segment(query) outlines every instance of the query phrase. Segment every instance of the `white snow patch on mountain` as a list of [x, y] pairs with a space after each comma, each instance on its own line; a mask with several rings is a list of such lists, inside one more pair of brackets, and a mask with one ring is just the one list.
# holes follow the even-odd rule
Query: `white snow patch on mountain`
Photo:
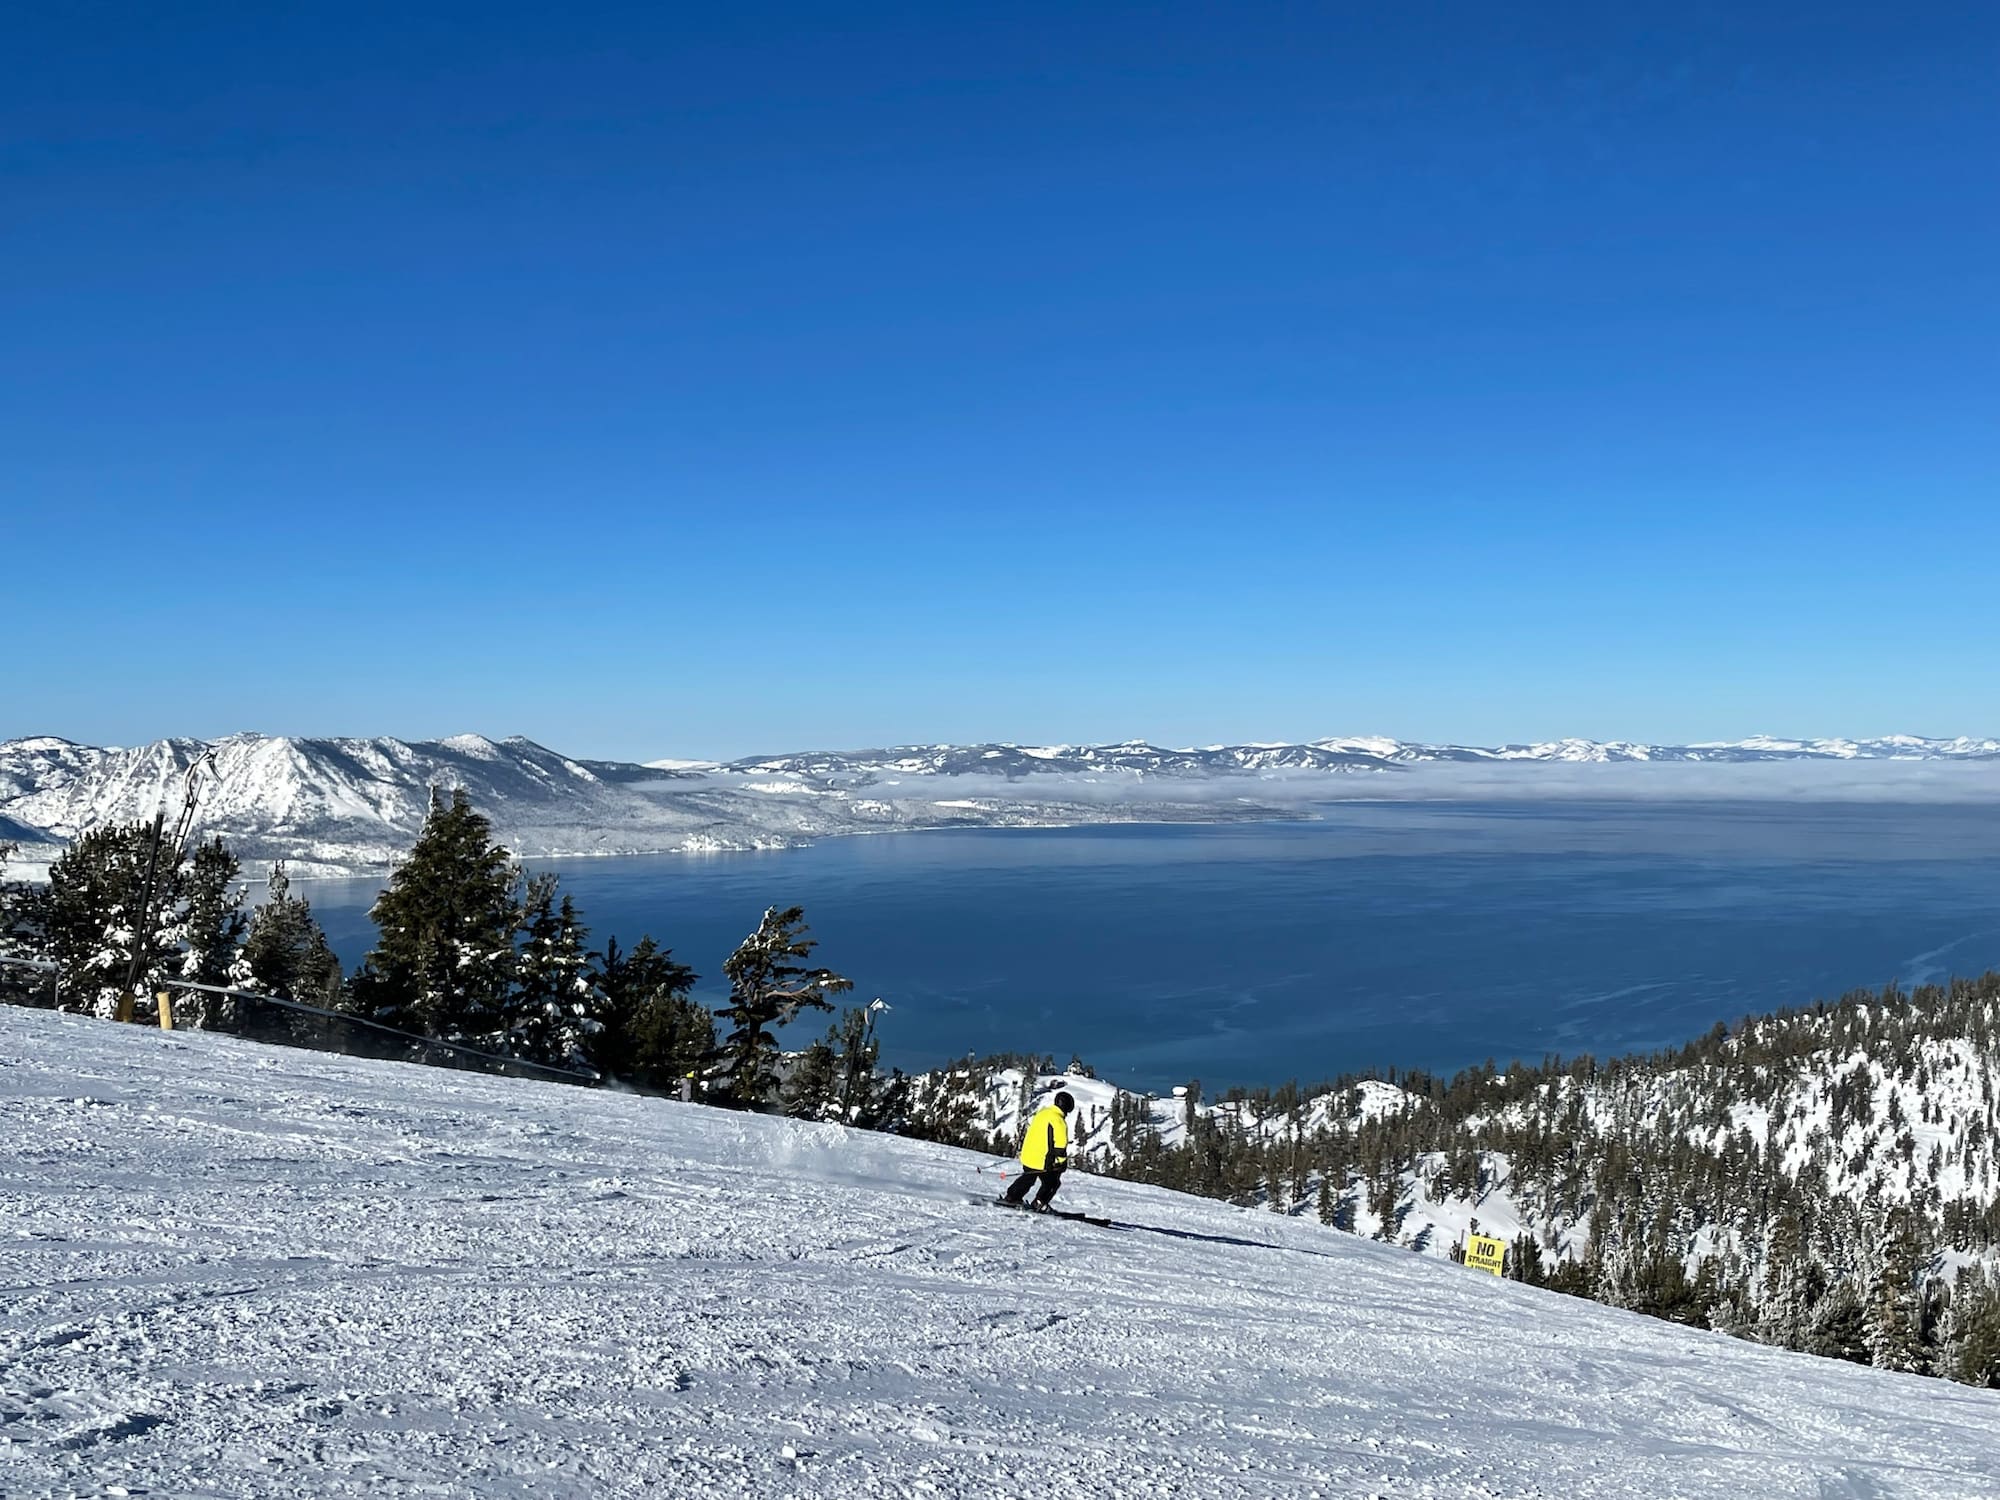
[[1064, 1197], [1118, 1221], [1111, 1230], [996, 1210], [978, 1158], [945, 1148], [630, 1096], [367, 1062], [27, 1011], [0, 1010], [0, 1477], [12, 1500], [91, 1494], [291, 1496], [635, 1494], [813, 1496], [1493, 1496], [1607, 1500], [1862, 1496], [1949, 1500], [2000, 1493], [2000, 1395], [1762, 1348], [1515, 1285], [1286, 1218], [1074, 1174]]

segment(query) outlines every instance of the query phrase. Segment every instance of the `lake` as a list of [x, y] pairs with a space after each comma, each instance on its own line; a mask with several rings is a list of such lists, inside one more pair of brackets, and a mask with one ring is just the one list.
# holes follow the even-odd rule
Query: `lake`
[[[1218, 826], [1132, 826], [897, 834], [835, 840], [778, 852], [551, 861], [599, 940], [652, 934], [705, 976], [698, 993], [719, 1000], [722, 962], [767, 905], [802, 905], [821, 945], [814, 958], [857, 981], [852, 1000], [885, 999], [884, 1059], [910, 1069], [998, 1049], [1081, 1056], [1104, 1076], [1154, 1090], [1199, 1077], [1207, 1088], [1318, 1079], [1365, 1067], [1456, 1068], [1479, 1061], [1651, 1049], [1691, 1039], [1718, 1021], [1897, 981], [1906, 985], [2000, 966], [2000, 805], [1512, 802], [1345, 802], [1320, 807], [1318, 820]], [[366, 913], [379, 881], [301, 881], [344, 963], [356, 963], [373, 935]], [[826, 1017], [806, 1017], [786, 1035], [794, 1047], [823, 1031]]]

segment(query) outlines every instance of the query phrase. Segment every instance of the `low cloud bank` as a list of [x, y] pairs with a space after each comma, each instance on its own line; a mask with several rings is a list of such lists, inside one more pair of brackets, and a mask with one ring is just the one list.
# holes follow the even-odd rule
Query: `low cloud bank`
[[1143, 803], [1304, 805], [1347, 800], [1796, 801], [1969, 804], [2000, 801], [2000, 760], [1967, 762], [1858, 760], [1733, 763], [1644, 762], [1556, 763], [1439, 762], [1351, 773], [1299, 770], [1190, 776], [1148, 775], [1110, 771], [1083, 775], [1055, 773], [1018, 778], [974, 774], [896, 775], [844, 786], [836, 794], [800, 781], [796, 792], [777, 790], [790, 777], [713, 775], [656, 789], [662, 792], [691, 790], [694, 785], [743, 791], [751, 784], [766, 795], [824, 799], [830, 795], [903, 804], [960, 800], [986, 802], [1103, 805]]
[[1369, 777], [1328, 791], [1328, 798], [1376, 798], [1752, 801], [1779, 800], [1950, 804], [2000, 802], [2000, 760], [1963, 762], [1858, 760], [1729, 763], [1629, 762], [1598, 764], [1443, 763], [1412, 766], [1401, 774]]

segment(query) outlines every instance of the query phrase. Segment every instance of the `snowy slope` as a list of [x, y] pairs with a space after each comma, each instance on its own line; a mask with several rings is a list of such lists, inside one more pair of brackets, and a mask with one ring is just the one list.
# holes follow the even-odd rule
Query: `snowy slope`
[[2000, 1396], [1751, 1346], [1532, 1290], [1291, 1220], [1085, 1177], [1066, 1193], [1135, 1227], [1108, 1230], [1005, 1214], [968, 1198], [991, 1187], [968, 1155], [936, 1147], [627, 1096], [370, 1063], [0, 1007], [0, 1489], [12, 1498], [129, 1492], [179, 1496], [413, 1495], [1126, 1496], [1888, 1497], [1953, 1500], [2000, 1494]]
[[[1351, 1167], [1331, 1185], [1343, 1224], [1444, 1259], [1470, 1229], [1511, 1239], [1527, 1229], [1536, 1235], [1551, 1265], [1585, 1256], [1592, 1195], [1558, 1206], [1546, 1172], [1525, 1182], [1499, 1143], [1564, 1119], [1583, 1162], [1598, 1163], [1618, 1144], [1656, 1163], [1679, 1151], [1723, 1161], [1732, 1147], [1821, 1197], [1870, 1211], [1910, 1204], [1938, 1225], [1948, 1209], [1978, 1215], [2000, 1198], [2000, 1107], [1994, 1104], [2000, 1052], [1955, 1035], [1884, 1044], [1879, 1058], [1851, 1046], [1813, 1045], [1826, 1022], [1804, 1013], [1757, 1022], [1751, 1056], [1788, 1034], [1796, 1039], [1781, 1060], [1743, 1065], [1755, 1083], [1706, 1067], [1648, 1066], [1638, 1061], [1589, 1084], [1560, 1074], [1526, 1099], [1472, 1115], [1444, 1139], [1479, 1162], [1478, 1183], [1452, 1183], [1444, 1151], [1422, 1150], [1396, 1162], [1395, 1224], [1385, 1226], [1365, 1173]], [[1291, 1109], [1244, 1100], [1188, 1103], [1124, 1090], [1109, 1081], [962, 1066], [920, 1077], [919, 1089], [970, 1089], [979, 1131], [1010, 1138], [1022, 1127], [1027, 1101], [1061, 1086], [1079, 1101], [1086, 1159], [1108, 1170], [1126, 1160], [1145, 1133], [1171, 1149], [1184, 1143], [1190, 1113], [1237, 1139], [1269, 1143], [1354, 1137], [1358, 1124], [1428, 1110], [1425, 1098], [1374, 1079], [1302, 1096]], [[1691, 1219], [1685, 1261], [1689, 1276], [1724, 1246], [1761, 1267], [1764, 1246], [1736, 1225]], [[1140, 1124], [1122, 1139], [1109, 1125], [1120, 1105]], [[1322, 1174], [1310, 1171], [1295, 1208], [1314, 1203]], [[1889, 1025], [1879, 1007], [1861, 1007], [1877, 1032]], [[1741, 1028], [1724, 1055], [1745, 1053]]]

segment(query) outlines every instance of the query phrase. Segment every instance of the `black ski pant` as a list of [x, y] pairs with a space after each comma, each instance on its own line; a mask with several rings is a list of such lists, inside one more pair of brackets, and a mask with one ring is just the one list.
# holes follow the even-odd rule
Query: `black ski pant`
[[1035, 1201], [1040, 1206], [1047, 1206], [1059, 1190], [1063, 1168], [1036, 1170], [1024, 1168], [1006, 1190], [1005, 1200], [1018, 1206], [1023, 1203], [1031, 1189], [1039, 1183], [1039, 1192]]

